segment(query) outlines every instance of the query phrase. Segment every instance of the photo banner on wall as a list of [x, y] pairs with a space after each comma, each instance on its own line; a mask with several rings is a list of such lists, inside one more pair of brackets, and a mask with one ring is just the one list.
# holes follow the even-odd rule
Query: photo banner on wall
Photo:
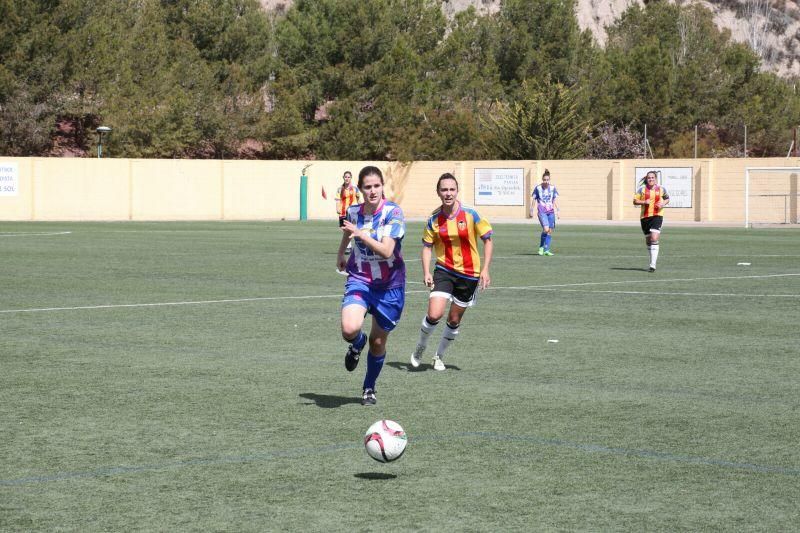
[[474, 172], [475, 194], [474, 202], [476, 206], [512, 206], [525, 205], [524, 172], [523, 168], [476, 168]]
[[670, 197], [670, 201], [667, 208], [692, 208], [693, 174], [693, 167], [636, 167], [634, 191], [636, 191], [643, 185], [642, 181], [645, 175], [650, 171], [655, 171], [658, 176], [658, 183], [665, 188]]

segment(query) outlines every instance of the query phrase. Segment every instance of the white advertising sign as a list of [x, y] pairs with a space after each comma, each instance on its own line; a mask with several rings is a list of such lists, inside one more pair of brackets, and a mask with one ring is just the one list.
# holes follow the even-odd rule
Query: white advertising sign
[[664, 187], [669, 195], [671, 201], [666, 208], [692, 208], [693, 174], [693, 167], [636, 167], [636, 180], [634, 190], [637, 190], [642, 184], [642, 180], [649, 170], [656, 171], [658, 178], [658, 183]]
[[19, 188], [19, 179], [18, 164], [15, 162], [4, 162], [0, 161], [0, 196], [17, 196]]
[[474, 172], [475, 188], [475, 205], [495, 206], [518, 205], [525, 205], [524, 180], [524, 172], [522, 168], [476, 168]]

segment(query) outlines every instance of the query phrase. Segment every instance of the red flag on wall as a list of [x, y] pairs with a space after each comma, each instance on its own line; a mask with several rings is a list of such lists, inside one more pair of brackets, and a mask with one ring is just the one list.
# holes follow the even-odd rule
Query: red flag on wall
[[327, 199], [327, 195], [325, 190], [323, 185], [322, 188], [322, 192], [321, 192], [323, 199]]

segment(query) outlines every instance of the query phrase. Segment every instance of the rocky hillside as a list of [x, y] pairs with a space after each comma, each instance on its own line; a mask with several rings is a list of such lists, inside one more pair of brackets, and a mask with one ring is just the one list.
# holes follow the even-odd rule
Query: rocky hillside
[[[714, 12], [717, 26], [729, 30], [734, 40], [748, 44], [762, 59], [764, 68], [783, 76], [800, 76], [800, 7], [797, 2], [789, 0], [669, 0], [687, 4], [702, 4]], [[613, 22], [632, 4], [644, 5], [648, 0], [577, 0], [576, 15], [581, 28], [590, 30], [601, 45], [606, 41], [605, 27]], [[447, 16], [473, 5], [479, 12], [490, 13], [499, 10], [500, 0], [442, 0], [442, 8]], [[260, 0], [268, 11], [284, 11], [291, 6], [293, 0]]]

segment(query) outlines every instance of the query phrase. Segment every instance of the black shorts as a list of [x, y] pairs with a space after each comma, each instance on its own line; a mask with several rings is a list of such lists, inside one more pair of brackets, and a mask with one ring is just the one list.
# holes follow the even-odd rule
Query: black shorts
[[653, 231], [660, 232], [662, 226], [663, 220], [663, 216], [652, 216], [652, 217], [641, 218], [641, 227], [644, 234], [647, 235]]
[[435, 268], [433, 275], [434, 286], [431, 292], [431, 296], [441, 296], [449, 299], [461, 307], [469, 307], [475, 304], [475, 300], [476, 290], [478, 286], [478, 280], [469, 279], [458, 276], [441, 268]]
[[339, 227], [343, 227], [343, 224], [346, 219], [346, 216], [339, 216]]

